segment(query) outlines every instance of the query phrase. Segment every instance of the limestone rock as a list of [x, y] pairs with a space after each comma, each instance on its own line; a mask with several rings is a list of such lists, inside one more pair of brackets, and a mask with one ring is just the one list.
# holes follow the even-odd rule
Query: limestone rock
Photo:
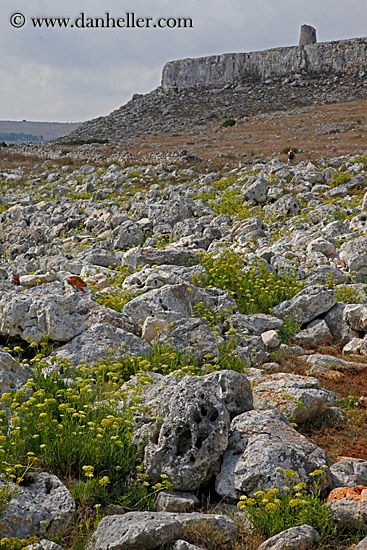
[[335, 521], [340, 528], [347, 527], [367, 531], [367, 487], [360, 485], [353, 487], [340, 487], [333, 490], [328, 496], [327, 503], [333, 514]]
[[298, 423], [302, 423], [312, 418], [319, 416], [328, 406], [333, 405], [338, 402], [338, 397], [330, 391], [321, 388], [320, 382], [315, 378], [285, 373], [279, 373], [263, 376], [259, 376], [256, 380], [256, 384], [253, 388], [254, 402], [255, 409], [265, 409], [276, 408], [280, 410], [292, 421]]
[[72, 365], [77, 366], [81, 361], [93, 365], [101, 359], [109, 356], [109, 351], [113, 350], [115, 356], [138, 355], [148, 355], [151, 350], [151, 346], [136, 336], [121, 329], [115, 328], [108, 324], [96, 323], [90, 327], [81, 335], [73, 339], [72, 341], [58, 349], [53, 355], [60, 358], [65, 358], [70, 360]]
[[119, 516], [107, 516], [101, 520], [89, 546], [87, 550], [158, 550], [164, 545], [179, 539], [184, 539], [187, 527], [194, 526], [199, 529], [201, 523], [206, 524], [215, 532], [219, 532], [227, 537], [229, 543], [234, 541], [236, 536], [236, 528], [234, 522], [226, 516], [221, 515], [193, 513], [187, 514], [178, 514], [166, 512], [132, 512]]
[[191, 317], [192, 313], [191, 298], [192, 291], [189, 286], [185, 284], [179, 285], [166, 285], [158, 289], [149, 291], [144, 294], [137, 297], [127, 303], [123, 309], [123, 313], [127, 315], [137, 322], [142, 325], [148, 316], [155, 317], [171, 322], [185, 318]]
[[[0, 513], [0, 534], [1, 538], [6, 537], [10, 538], [15, 537], [22, 539], [26, 539], [33, 536], [41, 537], [44, 534], [45, 528], [41, 522], [48, 522], [47, 530], [51, 534], [61, 531], [72, 519], [75, 508], [75, 503], [69, 492], [66, 488], [56, 476], [46, 473], [39, 473], [34, 478], [31, 483], [19, 487], [19, 492], [15, 494], [10, 502]], [[0, 480], [0, 488], [4, 486], [5, 482]], [[10, 482], [11, 487], [15, 485]]]
[[178, 266], [191, 266], [199, 263], [199, 257], [195, 251], [180, 250], [164, 248], [142, 248], [138, 247], [136, 248], [132, 248], [125, 253], [123, 257], [123, 262], [130, 266], [132, 269], [136, 270], [139, 265], [150, 265], [148, 266], [166, 264]]
[[175, 492], [162, 491], [158, 493], [155, 503], [155, 509], [159, 511], [181, 513], [191, 512], [198, 508], [200, 501], [193, 493]]
[[149, 316], [145, 320], [142, 329], [142, 339], [150, 343], [153, 339], [157, 337], [160, 331], [166, 328], [168, 324], [166, 320], [164, 320], [154, 317]]
[[320, 542], [321, 538], [318, 532], [312, 527], [307, 525], [303, 525], [290, 528], [268, 539], [258, 547], [258, 550], [311, 550]]
[[330, 469], [334, 488], [339, 487], [353, 487], [359, 485], [367, 486], [367, 461], [362, 459], [348, 458], [343, 458], [331, 466]]
[[[329, 460], [326, 452], [310, 442], [303, 436], [294, 430], [287, 419], [279, 410], [262, 411], [257, 410], [243, 413], [232, 420], [228, 448], [224, 454], [220, 473], [216, 478], [216, 490], [218, 494], [227, 499], [238, 500], [242, 494], [250, 495], [259, 490], [265, 490], [272, 487], [283, 488], [284, 480], [280, 472], [275, 470], [278, 466], [284, 469], [291, 468], [296, 472], [296, 480], [305, 482], [310, 486], [310, 479], [309, 474], [316, 469], [328, 464]], [[326, 488], [330, 483], [330, 472], [326, 469], [321, 480], [320, 488]]]
[[66, 342], [85, 331], [85, 326], [81, 317], [76, 311], [77, 305], [83, 294], [71, 291], [68, 295], [64, 290], [61, 283], [52, 283], [33, 288], [23, 292], [11, 291], [3, 294], [0, 300], [0, 334], [8, 336], [18, 336], [23, 339], [30, 338], [39, 344], [47, 334], [51, 340]]
[[182, 350], [190, 354], [193, 354], [199, 363], [203, 362], [206, 355], [217, 357], [220, 355], [218, 348], [218, 342], [216, 336], [210, 328], [206, 319], [191, 318], [186, 320], [173, 322], [171, 325], [161, 331], [157, 337], [157, 342], [170, 346], [178, 350]]
[[32, 376], [32, 371], [29, 366], [20, 364], [7, 352], [0, 348], [0, 395], [11, 390], [19, 390], [22, 385]]
[[324, 287], [320, 285], [314, 285], [305, 288], [298, 293], [290, 300], [283, 302], [277, 306], [274, 307], [272, 311], [274, 315], [283, 319], [287, 316], [291, 319], [301, 324], [308, 323], [320, 315], [330, 310], [336, 303], [337, 299], [334, 290], [328, 290]]

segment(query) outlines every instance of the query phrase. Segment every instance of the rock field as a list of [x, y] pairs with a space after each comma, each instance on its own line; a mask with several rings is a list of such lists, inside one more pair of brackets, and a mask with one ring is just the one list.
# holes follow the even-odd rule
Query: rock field
[[[300, 432], [303, 425], [328, 417], [330, 426], [342, 426], [348, 421], [337, 394], [323, 386], [324, 377], [365, 372], [367, 352], [367, 156], [363, 153], [289, 165], [276, 158], [232, 163], [212, 172], [209, 164], [182, 151], [160, 155], [155, 161], [140, 162], [126, 154], [107, 163], [93, 156], [88, 162], [60, 155], [39, 147], [39, 162], [0, 171], [0, 390], [11, 396], [24, 390], [19, 403], [31, 397], [36, 362], [31, 348], [43, 349], [42, 376], [59, 376], [60, 392], [78, 383], [78, 364], [92, 370], [102, 362], [137, 360], [146, 365], [157, 348], [185, 354], [185, 368], [164, 370], [165, 365], [126, 376], [123, 401], [110, 404], [122, 411], [137, 390], [140, 402], [131, 420], [134, 445], [143, 448], [139, 461], [150, 485], [167, 476], [174, 492], [161, 492], [154, 509], [118, 509], [118, 501], [98, 510], [102, 518], [87, 546], [90, 550], [158, 550], [166, 543], [172, 550], [204, 548], [186, 540], [189, 530], [202, 523], [227, 539], [228, 548], [235, 548], [239, 519], [225, 513], [244, 496], [285, 485], [280, 471], [293, 469], [297, 482], [311, 488], [310, 473], [321, 470], [319, 485], [338, 528], [349, 524], [367, 532], [367, 458], [345, 457], [333, 462], [327, 452]], [[49, 538], [74, 523], [79, 502], [66, 475], [61, 481], [42, 461], [44, 447], [32, 447], [42, 462], [19, 487], [0, 477], [0, 488], [13, 487], [12, 499], [0, 510], [0, 538], [39, 536], [32, 550], [56, 550], [61, 547]], [[260, 549], [322, 548], [319, 533], [309, 525], [290, 528], [261, 544]], [[303, 360], [309, 375], [282, 371], [281, 354]], [[2, 431], [2, 444], [16, 436], [17, 421], [9, 419], [9, 431]], [[334, 496], [333, 489], [363, 487], [353, 499], [347, 490]], [[119, 140], [120, 117], [109, 129], [114, 139]], [[133, 101], [137, 119], [143, 115], [141, 98]], [[160, 105], [160, 91], [151, 94], [152, 105]], [[203, 514], [203, 495], [213, 501]], [[217, 103], [232, 90], [213, 96]], [[176, 98], [191, 110], [186, 96]], [[19, 150], [8, 148], [9, 159]], [[83, 126], [74, 135], [86, 136]], [[94, 135], [94, 127], [89, 126], [88, 135]]]

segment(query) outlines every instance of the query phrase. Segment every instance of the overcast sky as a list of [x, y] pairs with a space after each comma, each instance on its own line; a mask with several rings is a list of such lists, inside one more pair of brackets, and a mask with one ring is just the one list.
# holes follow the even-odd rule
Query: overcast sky
[[[145, 0], [0, 0], [0, 120], [81, 121], [107, 114], [129, 100], [134, 93], [145, 93], [159, 86], [163, 64], [169, 60], [230, 52], [244, 52], [298, 44], [300, 25], [306, 23], [316, 27], [318, 42], [367, 36], [367, 0]], [[137, 17], [190, 17], [193, 21], [193, 29], [34, 29], [30, 17], [78, 17], [82, 11], [86, 17], [103, 17], [107, 11], [114, 18], [124, 17], [127, 12], [134, 12]], [[9, 17], [15, 12], [23, 14], [27, 20], [23, 28], [12, 28]]]

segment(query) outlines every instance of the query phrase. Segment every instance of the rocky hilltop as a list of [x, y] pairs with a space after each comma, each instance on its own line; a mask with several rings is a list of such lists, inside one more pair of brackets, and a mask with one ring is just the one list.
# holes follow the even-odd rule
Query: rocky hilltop
[[[366, 375], [367, 337], [367, 157], [364, 153], [289, 165], [277, 158], [229, 164], [213, 172], [209, 164], [184, 152], [160, 156], [159, 161], [142, 163], [129, 156], [117, 162], [78, 162], [77, 157], [45, 158], [52, 150], [39, 148], [42, 157], [23, 156], [15, 146], [0, 154], [4, 163], [23, 162], [18, 168], [2, 168], [0, 206], [0, 376], [1, 402], [0, 445], [0, 544], [14, 538], [27, 540], [33, 550], [57, 550], [74, 547], [86, 538], [89, 550], [158, 550], [164, 546], [173, 550], [324, 548], [326, 544], [346, 550], [367, 532]], [[273, 531], [271, 511], [291, 522]], [[255, 510], [263, 510], [267, 519], [256, 522]]]
[[83, 139], [105, 139], [119, 142], [128, 138], [165, 132], [178, 133], [193, 128], [198, 129], [223, 122], [230, 118], [236, 118], [309, 105], [350, 101], [367, 97], [367, 73], [364, 69], [367, 55], [367, 38], [360, 38], [333, 42], [281, 48], [249, 53], [226, 54], [195, 59], [186, 59], [167, 63], [163, 69], [161, 86], [146, 95], [136, 94], [128, 103], [105, 117], [100, 117], [82, 124], [78, 129], [67, 136], [66, 140]]

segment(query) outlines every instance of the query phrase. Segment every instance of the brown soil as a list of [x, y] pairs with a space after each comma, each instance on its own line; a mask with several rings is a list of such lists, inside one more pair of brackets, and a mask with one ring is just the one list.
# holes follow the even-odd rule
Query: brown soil
[[[249, 156], [268, 158], [279, 156], [285, 160], [287, 156], [280, 152], [286, 147], [295, 147], [301, 152], [297, 156], [296, 161], [311, 159], [316, 160], [323, 156], [334, 157], [346, 154], [359, 154], [366, 149], [367, 127], [367, 100], [358, 100], [351, 102], [301, 108], [296, 109], [292, 112], [279, 112], [251, 117], [229, 128], [213, 126], [205, 131], [195, 132], [191, 131], [181, 135], [161, 134], [127, 141], [121, 145], [121, 149], [127, 149], [137, 157], [148, 153], [176, 149], [184, 149], [205, 159], [214, 159], [220, 157], [234, 158]], [[329, 125], [344, 125], [332, 129]], [[326, 134], [329, 131], [337, 133]]]

